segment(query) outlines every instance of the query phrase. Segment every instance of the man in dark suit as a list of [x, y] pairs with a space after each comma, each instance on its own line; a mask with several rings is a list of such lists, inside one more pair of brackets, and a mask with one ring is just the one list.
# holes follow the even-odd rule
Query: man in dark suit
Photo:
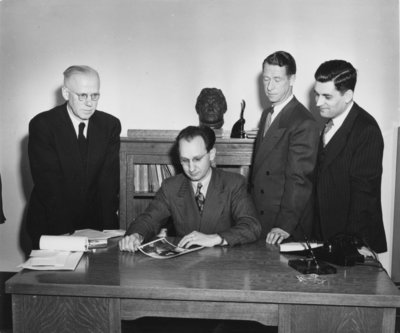
[[293, 85], [295, 80], [296, 68], [295, 59], [288, 53], [281, 50], [268, 56], [263, 63], [263, 77], [264, 89], [272, 107], [264, 111], [261, 117], [259, 129], [255, 144], [255, 148], [251, 180], [251, 192], [260, 217], [262, 228], [262, 235], [269, 244], [281, 243], [284, 239], [303, 240], [305, 235], [310, 235], [312, 227], [312, 198], [313, 178], [317, 152], [319, 133], [318, 126], [313, 116], [293, 95]]
[[353, 236], [361, 240], [366, 246], [379, 253], [387, 250], [381, 207], [381, 183], [383, 150], [384, 146], [382, 134], [378, 125], [374, 118], [353, 101], [353, 96], [357, 78], [357, 73], [354, 67], [348, 62], [341, 60], [333, 60], [322, 63], [315, 73], [316, 82], [314, 87], [316, 103], [322, 117], [329, 119], [322, 134], [318, 156], [318, 161], [316, 189], [316, 210], [315, 231], [318, 239], [324, 240], [330, 240], [336, 236], [344, 235]]
[[100, 82], [98, 72], [87, 66], [71, 66], [64, 73], [64, 84], [62, 88], [62, 95], [67, 102], [48, 111], [40, 113], [30, 121], [28, 150], [31, 170], [34, 186], [30, 199], [27, 217], [27, 227], [34, 248], [38, 247], [41, 234], [58, 235], [72, 232], [77, 229], [90, 228], [99, 230], [117, 228], [118, 224], [117, 212], [118, 208], [119, 176], [119, 153], [121, 125], [118, 119], [106, 113], [96, 110], [99, 97]]
[[160, 189], [145, 211], [132, 222], [127, 231], [126, 236], [119, 242], [120, 250], [134, 252], [143, 241], [148, 241], [159, 232], [165, 219], [172, 217], [177, 236], [183, 237], [178, 245], [182, 247], [189, 247], [194, 244], [209, 247], [220, 245], [233, 245], [246, 243], [254, 241], [259, 237], [260, 227], [255, 208], [251, 198], [247, 191], [245, 179], [239, 174], [224, 171], [211, 167], [216, 154], [214, 131], [206, 126], [189, 126], [181, 131], [176, 140], [179, 150], [180, 162], [183, 168], [184, 173], [164, 180]]

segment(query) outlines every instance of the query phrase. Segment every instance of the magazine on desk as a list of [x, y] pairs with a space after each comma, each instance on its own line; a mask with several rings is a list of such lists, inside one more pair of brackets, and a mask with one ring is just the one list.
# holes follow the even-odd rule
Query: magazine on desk
[[203, 246], [192, 246], [189, 248], [185, 248], [179, 247], [166, 239], [167, 238], [163, 237], [147, 243], [140, 246], [139, 249], [141, 252], [153, 258], [162, 259], [172, 258], [195, 251], [197, 251], [203, 248]]

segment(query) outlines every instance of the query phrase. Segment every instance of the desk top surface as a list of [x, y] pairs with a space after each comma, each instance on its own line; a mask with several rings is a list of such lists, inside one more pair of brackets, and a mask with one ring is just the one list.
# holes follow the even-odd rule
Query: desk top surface
[[107, 249], [101, 249], [84, 255], [75, 271], [33, 271], [23, 270], [5, 283], [7, 293], [22, 294], [57, 295], [181, 300], [303, 304], [314, 304], [389, 307], [400, 307], [400, 293], [386, 273], [375, 267], [368, 266], [338, 267], [337, 274], [320, 276], [325, 281], [320, 284], [301, 283], [296, 276], [301, 274], [287, 265], [288, 257], [279, 253], [278, 247], [261, 242], [235, 247], [223, 247], [207, 248], [170, 259], [153, 259], [141, 253], [123, 253], [118, 250], [117, 240], [113, 239]]

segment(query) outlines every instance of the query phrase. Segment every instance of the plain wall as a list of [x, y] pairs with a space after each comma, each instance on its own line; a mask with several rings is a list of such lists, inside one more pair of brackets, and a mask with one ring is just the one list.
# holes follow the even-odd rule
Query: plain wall
[[[399, 5], [397, 0], [246, 0], [57, 0], [2, 0], [0, 4], [0, 145], [1, 153], [0, 170], [3, 182], [3, 195], [6, 223], [0, 226], [0, 270], [15, 271], [18, 264], [23, 261], [27, 242], [22, 228], [27, 204], [32, 186], [27, 155], [28, 123], [33, 116], [62, 102], [60, 91], [63, 70], [73, 64], [89, 64], [100, 72], [102, 82], [99, 108], [121, 118], [124, 137], [128, 129], [179, 129], [199, 122], [194, 106], [199, 93], [203, 87], [216, 87], [223, 90], [228, 106], [223, 129], [229, 131], [239, 116], [242, 98], [246, 101], [246, 130], [256, 127], [262, 110], [267, 104], [260, 83], [261, 63], [267, 55], [278, 50], [286, 50], [296, 58], [298, 69], [295, 91], [296, 97], [315, 113], [312, 90], [314, 72], [321, 62], [337, 58], [349, 60], [359, 71], [359, 79], [355, 93], [355, 100], [375, 117], [381, 128], [385, 142], [382, 189], [384, 218], [389, 250], [392, 246], [396, 146], [396, 128], [400, 124], [399, 101]], [[390, 270], [391, 251], [380, 256], [384, 266]]]

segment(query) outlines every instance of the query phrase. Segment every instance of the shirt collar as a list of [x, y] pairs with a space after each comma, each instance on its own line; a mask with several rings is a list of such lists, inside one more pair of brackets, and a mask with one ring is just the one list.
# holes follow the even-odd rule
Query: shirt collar
[[67, 103], [67, 108], [68, 114], [73, 124], [77, 136], [78, 138], [79, 130], [79, 124], [83, 122], [84, 124], [85, 122], [84, 135], [86, 138], [87, 136], [87, 131], [89, 120], [90, 119], [83, 120], [77, 117], [72, 111], [69, 105]]
[[[211, 179], [212, 173], [212, 167], [211, 167], [209, 172], [208, 173], [205, 177], [205, 178], [200, 181], [201, 184], [202, 184], [201, 193], [205, 196], [206, 196], [207, 190]], [[199, 182], [199, 181], [191, 181], [194, 192], [195, 194], [197, 190], [197, 185]]]
[[273, 104], [273, 107], [274, 111], [273, 115], [275, 118], [277, 114], [292, 100], [294, 96], [293, 92], [283, 103], [278, 104], [274, 106]]
[[347, 116], [354, 104], [353, 100], [347, 107], [344, 112], [343, 112], [337, 116], [333, 118], [332, 119], [333, 125], [337, 128], [339, 128], [342, 124], [346, 118]]

